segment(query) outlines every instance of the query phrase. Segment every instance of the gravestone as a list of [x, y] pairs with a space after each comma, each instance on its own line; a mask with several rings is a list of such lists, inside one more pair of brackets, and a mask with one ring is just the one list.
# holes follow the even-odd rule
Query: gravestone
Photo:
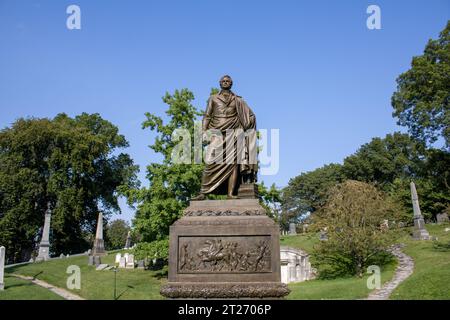
[[96, 268], [97, 271], [99, 271], [103, 270], [108, 267], [108, 264], [99, 264]]
[[5, 251], [6, 251], [4, 246], [1, 246], [0, 249], [0, 291], [3, 290], [4, 290], [4, 275], [5, 257]]
[[112, 266], [109, 266], [104, 269], [102, 270], [106, 271], [111, 270], [116, 267]]
[[94, 265], [94, 256], [90, 255], [89, 257], [88, 255], [88, 265], [90, 266]]
[[143, 260], [138, 260], [137, 264], [137, 268], [140, 269], [145, 269], [145, 261]]
[[326, 241], [328, 240], [327, 229], [328, 228], [323, 228], [320, 232], [319, 240], [322, 241]]
[[61, 259], [66, 257], [65, 256], [63, 253], [62, 253], [61, 253], [59, 258]]
[[92, 249], [92, 255], [95, 256], [102, 256], [106, 255], [106, 252], [104, 248], [103, 229], [103, 217], [102, 212], [99, 212], [98, 219], [97, 227], [96, 231], [96, 235], [93, 248]]
[[97, 266], [101, 264], [101, 260], [100, 256], [93, 256], [94, 258], [94, 265]]
[[307, 233], [308, 231], [308, 229], [309, 225], [307, 224], [303, 224], [302, 227], [302, 233]]
[[119, 268], [126, 268], [126, 259], [125, 257], [121, 257], [119, 263]]
[[416, 188], [414, 182], [411, 182], [410, 184], [412, 201], [414, 214], [414, 225], [413, 238], [416, 240], [430, 240], [430, 236], [428, 232], [425, 228], [425, 223], [422, 215], [421, 214]]
[[259, 199], [233, 199], [231, 200], [211, 200], [191, 201], [189, 207], [184, 210], [184, 215], [170, 227], [169, 264], [169, 273], [168, 282], [160, 291], [163, 296], [171, 298], [280, 298], [288, 294], [289, 290], [285, 284], [281, 283], [280, 260], [279, 229], [273, 220], [268, 217], [265, 210], [259, 203]]
[[128, 261], [129, 253], [125, 253], [124, 256], [126, 261]]
[[446, 212], [442, 212], [442, 213], [436, 215], [436, 219], [438, 224], [449, 222], [449, 218], [447, 213]]
[[51, 216], [50, 203], [48, 203], [46, 213], [45, 212], [44, 226], [41, 241], [39, 245], [39, 251], [38, 255], [35, 260], [35, 262], [44, 261], [46, 261], [50, 259], [49, 252], [50, 247], [49, 238], [50, 228]]
[[128, 255], [128, 256], [126, 260], [126, 268], [134, 269], [135, 265], [134, 255], [132, 254]]
[[115, 262], [116, 264], [120, 263], [121, 255], [120, 253], [117, 253], [115, 257]]
[[290, 223], [289, 226], [289, 235], [295, 235], [297, 234], [296, 229], [296, 224], [294, 223]]

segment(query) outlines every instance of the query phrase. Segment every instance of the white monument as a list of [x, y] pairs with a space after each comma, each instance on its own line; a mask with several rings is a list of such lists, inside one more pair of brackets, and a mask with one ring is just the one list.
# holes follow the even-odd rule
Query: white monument
[[307, 281], [313, 279], [315, 276], [315, 271], [311, 267], [309, 260], [309, 255], [305, 252], [299, 249], [283, 246], [280, 249], [281, 273], [281, 282], [286, 283]]

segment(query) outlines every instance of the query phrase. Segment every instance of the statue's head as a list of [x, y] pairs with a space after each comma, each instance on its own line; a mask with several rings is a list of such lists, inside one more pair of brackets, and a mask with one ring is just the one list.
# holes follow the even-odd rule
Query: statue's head
[[233, 83], [232, 78], [228, 75], [224, 75], [220, 80], [219, 82], [221, 89], [227, 90], [231, 89]]

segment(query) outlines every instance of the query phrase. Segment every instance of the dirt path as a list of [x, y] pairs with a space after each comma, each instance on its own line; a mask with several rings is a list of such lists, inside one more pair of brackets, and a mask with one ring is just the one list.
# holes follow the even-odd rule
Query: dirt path
[[373, 291], [367, 298], [367, 300], [387, 300], [395, 288], [403, 281], [410, 276], [413, 272], [414, 267], [414, 263], [413, 259], [402, 252], [399, 246], [395, 246], [390, 252], [397, 258], [399, 263], [397, 267], [394, 275], [392, 279], [384, 284], [381, 288]]
[[60, 296], [67, 300], [85, 300], [85, 299], [75, 294], [70, 292], [67, 290], [54, 286], [46, 282], [41, 280], [35, 279], [32, 277], [15, 274], [10, 274], [10, 275], [21, 279], [30, 281], [35, 284], [47, 289]]

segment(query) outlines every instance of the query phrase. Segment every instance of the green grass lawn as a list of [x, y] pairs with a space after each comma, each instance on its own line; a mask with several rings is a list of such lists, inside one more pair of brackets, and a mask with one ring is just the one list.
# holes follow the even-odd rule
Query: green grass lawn
[[[450, 251], [439, 251], [433, 248], [433, 241], [415, 241], [408, 235], [399, 240], [400, 242], [405, 243], [406, 247], [402, 251], [413, 258], [415, 265], [414, 273], [397, 287], [391, 295], [389, 299], [450, 299]], [[437, 236], [439, 241], [446, 242], [450, 242], [450, 232], [445, 232], [444, 229], [450, 227], [450, 224], [444, 225], [425, 225], [431, 236]]]
[[0, 292], [0, 300], [62, 300], [63, 298], [46, 289], [34, 284], [29, 281], [16, 278], [5, 274], [5, 290]]
[[[328, 300], [333, 299], [350, 300], [366, 298], [372, 290], [367, 288], [367, 278], [371, 275], [369, 274], [361, 278], [355, 277], [333, 279], [331, 280], [312, 280], [288, 285], [291, 290], [291, 292], [287, 298], [294, 300], [319, 300], [323, 299]], [[381, 283], [384, 283], [392, 278], [395, 270], [396, 264], [390, 264], [381, 268]]]
[[[367, 297], [371, 290], [367, 288], [367, 278], [371, 275], [369, 274], [361, 278], [355, 277], [332, 279], [334, 280], [312, 280], [288, 285], [291, 291], [287, 299], [298, 299], [302, 300], [309, 299], [315, 300], [326, 299], [361, 299]], [[285, 236], [281, 237], [280, 242], [281, 246], [286, 246], [303, 249], [310, 254], [313, 250], [313, 246], [319, 242], [319, 235], [314, 233], [308, 233], [294, 236]], [[384, 283], [392, 278], [395, 270], [396, 264], [394, 263], [381, 268], [381, 282]]]
[[[104, 271], [96, 271], [94, 266], [88, 266], [88, 256], [80, 256], [67, 258], [51, 260], [46, 262], [29, 264], [5, 269], [5, 273], [15, 273], [28, 276], [34, 276], [38, 279], [42, 280], [54, 285], [68, 290], [66, 285], [67, 279], [70, 274], [66, 273], [67, 267], [71, 265], [76, 265], [80, 267], [81, 273], [81, 290], [69, 290], [83, 298], [97, 300], [114, 299], [114, 273], [112, 270]], [[165, 277], [160, 278], [160, 272], [146, 270], [134, 269], [118, 269], [117, 275], [116, 296], [120, 299], [128, 299], [139, 300], [150, 299], [150, 300], [163, 298], [159, 293], [160, 285], [166, 281]], [[115, 254], [110, 254], [102, 259], [102, 263], [114, 265]]]
[[[94, 266], [87, 266], [88, 256], [82, 256], [53, 260], [45, 262], [24, 265], [5, 269], [5, 278], [6, 290], [0, 293], [0, 299], [62, 299], [48, 290], [35, 285], [28, 281], [15, 278], [9, 275], [11, 273], [32, 276], [62, 288], [66, 288], [66, 282], [69, 275], [66, 271], [69, 265], [78, 265], [81, 270], [81, 289], [70, 291], [87, 299], [95, 300], [106, 299], [114, 299], [114, 271], [96, 271]], [[415, 272], [393, 292], [390, 299], [450, 299], [450, 252], [434, 250], [432, 241], [414, 241], [406, 231], [398, 241], [407, 244], [403, 251], [415, 260]], [[370, 274], [360, 278], [354, 277], [329, 280], [313, 280], [289, 285], [291, 292], [287, 299], [363, 299], [372, 291], [367, 288], [367, 278]], [[118, 299], [164, 299], [159, 293], [160, 286], [167, 281], [166, 275], [162, 275], [161, 272], [135, 269], [118, 269], [116, 290]], [[302, 234], [295, 236], [283, 236], [280, 241], [281, 245], [300, 248], [311, 254], [314, 244], [319, 241], [317, 234]], [[448, 225], [430, 225], [426, 226], [431, 235], [439, 237], [440, 241], [450, 241], [450, 232], [443, 231]], [[391, 279], [395, 270], [395, 263], [382, 267], [382, 284]], [[115, 253], [111, 253], [107, 256], [102, 258], [102, 263], [114, 264]]]
[[311, 253], [313, 250], [313, 246], [317, 243], [319, 242], [319, 235], [315, 233], [305, 233], [307, 234], [292, 235], [288, 235], [280, 237], [280, 245], [283, 246], [287, 246], [302, 249], [308, 253]]

